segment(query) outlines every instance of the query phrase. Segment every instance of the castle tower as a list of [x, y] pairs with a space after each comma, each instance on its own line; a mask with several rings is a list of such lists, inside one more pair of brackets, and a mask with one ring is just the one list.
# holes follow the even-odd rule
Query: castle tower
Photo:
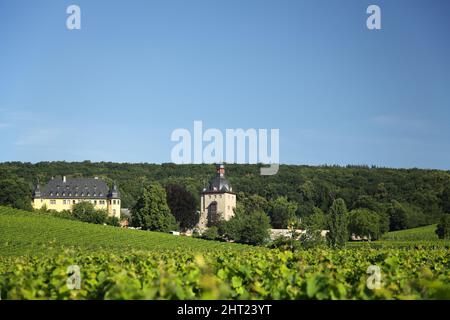
[[120, 210], [121, 206], [120, 201], [120, 194], [117, 187], [115, 181], [112, 188], [109, 192], [108, 197], [108, 214], [115, 217], [120, 218]]
[[201, 230], [214, 225], [221, 220], [229, 220], [234, 214], [234, 210], [236, 206], [236, 194], [232, 192], [232, 188], [231, 185], [225, 176], [225, 168], [223, 164], [216, 165], [216, 175], [209, 184], [208, 187], [204, 188], [201, 194], [201, 200], [200, 217], [198, 226]]

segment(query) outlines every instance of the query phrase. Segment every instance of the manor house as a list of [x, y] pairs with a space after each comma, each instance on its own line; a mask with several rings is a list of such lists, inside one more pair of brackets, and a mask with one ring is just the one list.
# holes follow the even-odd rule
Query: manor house
[[112, 188], [109, 188], [107, 183], [103, 180], [98, 178], [67, 178], [64, 176], [60, 178], [52, 178], [42, 189], [38, 183], [33, 193], [33, 208], [38, 209], [45, 207], [50, 210], [54, 210], [59, 212], [65, 210], [72, 210], [73, 205], [85, 201], [92, 203], [97, 210], [103, 209], [107, 211], [109, 216], [114, 216], [120, 219], [120, 212], [121, 204], [120, 195], [115, 183]]

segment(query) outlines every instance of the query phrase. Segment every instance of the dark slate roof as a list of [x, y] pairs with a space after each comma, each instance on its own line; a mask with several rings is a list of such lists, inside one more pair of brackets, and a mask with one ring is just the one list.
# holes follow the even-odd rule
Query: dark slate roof
[[214, 192], [229, 192], [232, 190], [231, 185], [228, 180], [223, 176], [216, 176], [209, 184], [207, 191]]
[[96, 178], [67, 178], [65, 182], [62, 178], [53, 178], [44, 187], [40, 188], [40, 196], [43, 198], [57, 199], [62, 198], [98, 199], [119, 198], [119, 193], [116, 186], [111, 192], [107, 184], [104, 180]]
[[[221, 165], [217, 165], [217, 171], [216, 175], [210, 182], [208, 186], [208, 187], [203, 190], [203, 193], [209, 193], [232, 192], [232, 188], [230, 183], [226, 177], [225, 178], [224, 170], [224, 166], [222, 163]], [[222, 168], [223, 172], [222, 175], [220, 172]]]

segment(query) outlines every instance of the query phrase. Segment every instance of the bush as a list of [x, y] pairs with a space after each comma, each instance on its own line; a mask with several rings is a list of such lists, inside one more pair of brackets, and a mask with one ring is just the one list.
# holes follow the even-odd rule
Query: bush
[[112, 226], [116, 226], [116, 227], [120, 226], [120, 222], [118, 218], [114, 216], [108, 216], [105, 221], [106, 224]]
[[106, 210], [95, 210], [93, 203], [83, 201], [74, 205], [72, 213], [74, 217], [78, 220], [85, 222], [99, 224], [103, 224], [106, 222], [108, 215]]
[[209, 228], [203, 232], [202, 237], [203, 238], [209, 240], [217, 240], [220, 238], [218, 228], [217, 226], [216, 226], [209, 227]]

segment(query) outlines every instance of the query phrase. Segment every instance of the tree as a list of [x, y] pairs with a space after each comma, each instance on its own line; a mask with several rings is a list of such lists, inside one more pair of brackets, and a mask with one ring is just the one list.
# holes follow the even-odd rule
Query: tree
[[186, 230], [194, 228], [197, 223], [199, 218], [196, 212], [197, 207], [195, 198], [184, 186], [176, 184], [171, 184], [166, 187], [167, 197], [167, 202], [172, 213], [180, 226], [181, 230]]
[[450, 185], [447, 185], [442, 193], [441, 197], [442, 209], [444, 213], [450, 213]]
[[393, 200], [388, 210], [390, 223], [390, 231], [402, 230], [407, 228], [408, 220], [407, 213], [406, 209], [402, 206], [402, 204], [395, 200]]
[[310, 230], [320, 230], [320, 231], [326, 228], [327, 226], [327, 222], [326, 217], [322, 210], [314, 206], [313, 211], [314, 213], [310, 215], [305, 216], [301, 218], [301, 224], [303, 228]]
[[243, 243], [257, 245], [264, 243], [269, 237], [270, 219], [264, 212], [260, 211], [245, 212], [241, 204], [238, 204], [235, 210], [235, 214], [230, 220], [221, 222], [219, 226], [219, 233], [232, 240]]
[[347, 209], [344, 199], [339, 198], [334, 200], [332, 205], [330, 209], [330, 214], [328, 223], [328, 227], [329, 231], [327, 234], [327, 239], [328, 245], [332, 248], [340, 248], [344, 247], [348, 239], [347, 219], [346, 215], [347, 213]]
[[436, 231], [435, 231], [439, 238], [440, 239], [450, 239], [450, 214], [444, 214], [441, 218], [439, 223], [437, 226]]
[[238, 196], [240, 203], [242, 203], [245, 210], [247, 212], [258, 210], [261, 211], [266, 212], [268, 211], [270, 206], [268, 202], [265, 198], [258, 195], [254, 194], [248, 197], [243, 194], [245, 193], [240, 192]]
[[274, 228], [287, 228], [288, 222], [294, 218], [297, 208], [297, 204], [293, 202], [288, 201], [287, 197], [279, 197], [273, 202], [271, 210], [271, 223]]
[[96, 210], [93, 204], [87, 201], [83, 201], [78, 203], [73, 206], [72, 214], [76, 219], [81, 221], [90, 223], [101, 224], [105, 223], [108, 217], [106, 210]]
[[31, 191], [28, 184], [21, 178], [16, 177], [14, 178], [4, 178], [0, 179], [0, 205], [5, 205], [10, 206], [14, 208], [32, 211], [31, 198]]
[[348, 219], [348, 229], [350, 234], [354, 234], [361, 237], [366, 237], [370, 240], [374, 240], [378, 239], [381, 235], [380, 228], [380, 218], [378, 214], [374, 212], [367, 209], [355, 209], [349, 212]]
[[171, 213], [167, 201], [166, 192], [159, 183], [153, 183], [144, 187], [141, 193], [141, 195], [132, 209], [132, 226], [136, 227], [140, 227], [145, 230], [148, 230], [166, 232], [178, 229], [175, 218]]

